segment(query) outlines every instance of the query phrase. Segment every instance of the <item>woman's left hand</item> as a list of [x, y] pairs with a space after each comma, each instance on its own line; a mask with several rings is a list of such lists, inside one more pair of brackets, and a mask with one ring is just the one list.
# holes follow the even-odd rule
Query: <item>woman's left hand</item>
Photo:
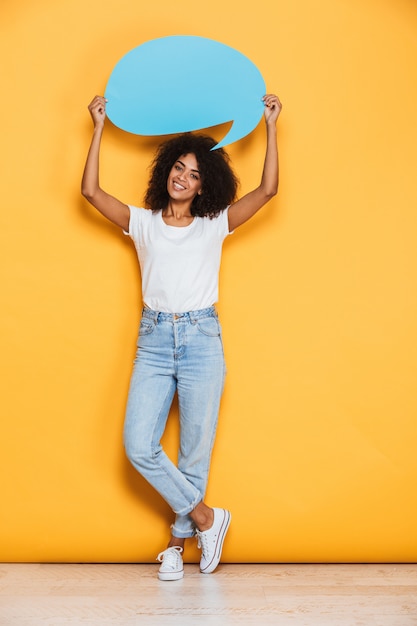
[[273, 94], [266, 94], [263, 98], [264, 106], [265, 104], [265, 109], [264, 114], [266, 123], [276, 123], [277, 120], [282, 108], [282, 104], [277, 96]]

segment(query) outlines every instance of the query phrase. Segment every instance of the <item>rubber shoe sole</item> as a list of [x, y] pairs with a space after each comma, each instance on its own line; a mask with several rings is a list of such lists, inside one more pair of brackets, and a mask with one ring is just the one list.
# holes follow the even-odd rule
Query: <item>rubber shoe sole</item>
[[182, 572], [171, 572], [173, 573], [158, 572], [158, 579], [162, 581], [171, 581], [178, 580], [182, 579], [184, 575], [184, 571], [180, 571]]

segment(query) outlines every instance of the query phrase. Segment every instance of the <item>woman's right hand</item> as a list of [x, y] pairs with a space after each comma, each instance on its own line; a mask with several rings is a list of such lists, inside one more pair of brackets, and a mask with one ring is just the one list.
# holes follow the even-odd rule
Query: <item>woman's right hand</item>
[[106, 117], [106, 105], [107, 101], [104, 97], [100, 96], [96, 96], [89, 105], [88, 109], [92, 118], [95, 127], [104, 125]]

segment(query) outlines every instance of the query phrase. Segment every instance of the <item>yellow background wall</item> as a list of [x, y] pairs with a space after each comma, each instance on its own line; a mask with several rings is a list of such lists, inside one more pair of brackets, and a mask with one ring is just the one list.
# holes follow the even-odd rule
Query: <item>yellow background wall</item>
[[[416, 441], [417, 393], [417, 210], [416, 159], [417, 131], [417, 4], [412, 0], [274, 0], [260, 6], [220, 0], [196, 4], [123, 0], [3, 0], [0, 19], [1, 73], [1, 308], [0, 559], [6, 561], [152, 561], [168, 540], [169, 509], [126, 462], [121, 440], [124, 410], [141, 304], [137, 263], [131, 242], [92, 210], [79, 194], [80, 178], [92, 128], [86, 106], [95, 94], [103, 92], [112, 67], [127, 51], [149, 39], [180, 33], [214, 38], [241, 51], [259, 67], [270, 91], [278, 92], [284, 107], [279, 123], [282, 186], [278, 197], [225, 243], [219, 310], [223, 323], [228, 375], [208, 494], [208, 503], [231, 508], [234, 520], [224, 550], [225, 561], [415, 561], [417, 557]], [[156, 139], [131, 136], [109, 125], [103, 142], [102, 185], [125, 201], [140, 204]], [[264, 154], [263, 122], [249, 137], [228, 147], [245, 192], [257, 184]], [[173, 60], [172, 70], [192, 76], [198, 69], [191, 61]], [[176, 450], [175, 409], [165, 438], [168, 451]], [[191, 546], [186, 557], [195, 561], [198, 552]]]

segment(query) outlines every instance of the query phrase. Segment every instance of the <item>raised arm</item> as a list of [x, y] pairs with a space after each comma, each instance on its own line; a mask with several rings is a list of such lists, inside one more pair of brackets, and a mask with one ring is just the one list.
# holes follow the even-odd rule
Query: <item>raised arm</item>
[[268, 94], [263, 98], [265, 106], [265, 112], [264, 116], [266, 125], [267, 137], [265, 160], [260, 184], [257, 188], [247, 194], [230, 206], [228, 213], [229, 227], [230, 232], [248, 220], [278, 192], [279, 173], [276, 123], [281, 110], [282, 106], [277, 96], [272, 94]]
[[90, 104], [88, 108], [94, 123], [94, 128], [93, 135], [86, 162], [82, 180], [81, 192], [84, 197], [101, 213], [108, 219], [128, 232], [129, 227], [130, 211], [129, 207], [104, 191], [100, 186], [99, 181], [99, 156], [102, 136], [106, 115], [106, 99], [100, 96], [96, 96]]

